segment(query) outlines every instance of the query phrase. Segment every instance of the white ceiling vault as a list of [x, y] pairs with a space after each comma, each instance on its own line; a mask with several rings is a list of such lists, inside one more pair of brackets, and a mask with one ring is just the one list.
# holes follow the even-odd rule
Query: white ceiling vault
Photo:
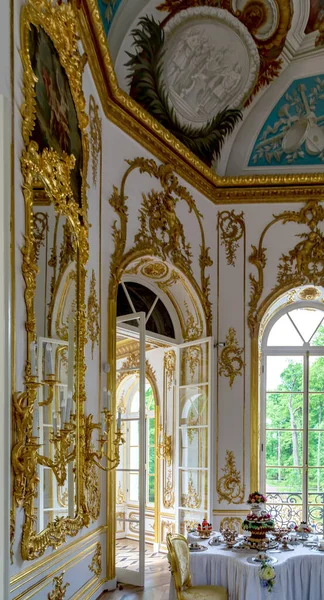
[[314, 172], [323, 171], [324, 160], [324, 0], [98, 0], [103, 22], [119, 85], [213, 169], [220, 175], [230, 175]]

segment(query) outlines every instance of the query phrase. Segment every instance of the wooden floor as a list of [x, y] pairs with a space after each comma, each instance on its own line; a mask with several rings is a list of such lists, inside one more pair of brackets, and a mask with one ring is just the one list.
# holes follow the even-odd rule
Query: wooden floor
[[118, 589], [112, 592], [107, 592], [100, 597], [100, 600], [168, 600], [169, 596], [170, 572], [168, 562], [165, 558], [161, 559], [157, 559], [154, 565], [150, 565], [149, 572], [146, 568], [145, 577], [145, 585], [144, 589], [134, 587], [126, 585], [122, 586], [123, 589]]

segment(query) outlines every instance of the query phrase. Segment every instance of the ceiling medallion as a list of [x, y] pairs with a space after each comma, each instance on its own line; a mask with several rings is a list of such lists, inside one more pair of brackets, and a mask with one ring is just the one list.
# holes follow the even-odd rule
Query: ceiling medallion
[[155, 262], [155, 261], [144, 265], [141, 270], [142, 275], [152, 279], [161, 279], [167, 275], [169, 271], [169, 270], [166, 264], [159, 262]]
[[164, 28], [165, 37], [164, 80], [169, 101], [182, 124], [200, 127], [208, 122], [226, 107], [235, 108], [242, 106], [251, 93], [258, 79], [260, 60], [256, 45], [246, 27], [226, 10], [204, 6], [184, 10], [174, 16]]
[[298, 298], [301, 300], [305, 300], [309, 301], [310, 300], [314, 300], [318, 299], [321, 295], [321, 291], [315, 287], [309, 287], [302, 289], [298, 294]]

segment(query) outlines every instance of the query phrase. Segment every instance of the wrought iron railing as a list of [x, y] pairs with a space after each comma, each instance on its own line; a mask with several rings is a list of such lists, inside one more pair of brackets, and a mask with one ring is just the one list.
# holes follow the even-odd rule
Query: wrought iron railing
[[[301, 492], [295, 493], [271, 493], [267, 492], [267, 503], [266, 508], [275, 522], [276, 527], [283, 528], [288, 528], [297, 525], [303, 520], [303, 497]], [[309, 494], [308, 517], [308, 523], [312, 525], [316, 533], [324, 533], [324, 492]]]

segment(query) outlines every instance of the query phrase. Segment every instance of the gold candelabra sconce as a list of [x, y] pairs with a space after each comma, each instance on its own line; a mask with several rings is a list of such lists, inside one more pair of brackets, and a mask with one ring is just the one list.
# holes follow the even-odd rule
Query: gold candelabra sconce
[[[106, 472], [116, 469], [120, 462], [120, 453], [119, 448], [125, 441], [121, 427], [121, 411], [118, 412], [117, 429], [114, 433], [114, 437], [109, 445], [110, 436], [113, 432], [113, 428], [114, 416], [110, 409], [110, 394], [104, 387], [103, 394], [103, 406], [101, 424], [97, 423], [93, 423], [93, 417], [91, 414], [86, 417], [85, 426], [85, 454], [86, 460], [94, 463], [97, 467]], [[97, 450], [93, 442], [92, 435], [95, 430], [100, 431], [97, 444]]]
[[172, 437], [171, 435], [167, 435], [167, 433], [163, 432], [163, 427], [161, 424], [160, 429], [160, 440], [161, 440], [158, 445], [157, 452], [157, 454], [158, 458], [165, 459], [167, 462], [168, 467], [170, 467], [172, 460]]

